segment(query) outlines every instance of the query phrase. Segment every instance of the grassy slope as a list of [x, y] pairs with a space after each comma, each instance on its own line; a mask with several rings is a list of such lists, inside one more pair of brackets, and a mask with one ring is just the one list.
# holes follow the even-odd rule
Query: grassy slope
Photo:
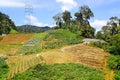
[[43, 47], [42, 45], [43, 49], [51, 49], [56, 48], [67, 45], [81, 43], [82, 41], [82, 37], [79, 36], [79, 37], [75, 34], [70, 32], [69, 30], [59, 29], [56, 30], [52, 30], [48, 31], [48, 35], [46, 37], [43, 42]]
[[95, 69], [83, 66], [79, 64], [76, 64], [71, 63], [67, 64], [59, 64], [45, 65], [47, 64], [38, 65], [32, 68], [21, 74], [17, 75], [11, 79], [14, 80], [19, 80], [17, 79], [21, 80], [23, 79], [26, 80], [34, 80], [32, 79], [37, 80], [104, 80], [104, 73], [102, 71]]
[[13, 29], [11, 29], [10, 34], [18, 34], [19, 32]]

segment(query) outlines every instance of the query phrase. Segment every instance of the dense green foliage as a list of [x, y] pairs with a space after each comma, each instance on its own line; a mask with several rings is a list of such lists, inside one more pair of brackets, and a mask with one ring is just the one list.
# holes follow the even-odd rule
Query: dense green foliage
[[105, 40], [109, 45], [106, 46], [106, 51], [110, 52], [111, 54], [120, 55], [120, 19], [117, 17], [112, 17], [111, 17], [109, 22], [108, 20], [108, 22], [104, 27], [103, 25], [102, 30], [97, 32], [96, 37], [96, 38]]
[[108, 58], [107, 64], [108, 62], [108, 66], [110, 69], [119, 70], [120, 70], [120, 55], [110, 55]]
[[5, 14], [0, 12], [0, 35], [3, 34], [8, 34], [11, 30], [12, 29], [16, 29], [14, 22], [10, 19], [8, 15]]
[[65, 26], [63, 27], [68, 27], [66, 28], [70, 27], [71, 20], [72, 16], [71, 18], [71, 13], [70, 12], [66, 10], [66, 11], [63, 12], [63, 16], [62, 16], [64, 23], [65, 21]]
[[118, 71], [115, 71], [115, 75], [114, 80], [120, 80], [120, 70], [116, 70]]
[[107, 43], [103, 43], [99, 41], [100, 42], [91, 42], [90, 45], [92, 46], [101, 48], [107, 51], [108, 48], [106, 48], [110, 45]]
[[68, 64], [54, 64], [50, 65], [42, 64], [40, 66], [40, 64], [32, 68], [21, 74], [19, 74], [12, 78], [12, 80], [105, 80], [104, 77], [104, 73], [102, 71], [95, 69], [83, 66], [84, 65], [70, 63]]
[[110, 40], [111, 45], [116, 49], [112, 50], [115, 51], [111, 53], [118, 54], [120, 55], [120, 33], [115, 35], [114, 34], [111, 38], [111, 42]]
[[103, 26], [101, 30], [97, 32], [96, 37], [96, 38], [105, 40], [107, 44], [106, 44], [101, 43], [97, 42], [91, 44], [97, 47], [103, 48], [105, 50], [110, 53], [110, 57], [109, 55], [108, 60], [107, 62], [108, 66], [110, 69], [115, 71], [115, 75], [114, 80], [120, 80], [120, 19], [118, 17], [114, 16], [115, 17], [111, 17], [107, 24], [104, 26]]
[[56, 27], [54, 28], [58, 28], [69, 29], [70, 31], [76, 33], [74, 32], [78, 33], [76, 32], [81, 32], [81, 36], [88, 38], [93, 38], [94, 37], [95, 29], [92, 27], [90, 25], [88, 20], [95, 15], [93, 13], [91, 10], [87, 5], [84, 5], [80, 7], [79, 10], [80, 11], [78, 11], [74, 14], [75, 18], [76, 19], [73, 19], [70, 12], [69, 11], [65, 11], [62, 13], [60, 13], [56, 15], [53, 17], [56, 22]]
[[7, 76], [7, 74], [9, 70], [9, 68], [4, 59], [0, 57], [0, 80], [4, 80]]
[[115, 75], [114, 80], [120, 80], [120, 55], [111, 55], [108, 57], [107, 64], [108, 62], [108, 67], [111, 69], [115, 71]]

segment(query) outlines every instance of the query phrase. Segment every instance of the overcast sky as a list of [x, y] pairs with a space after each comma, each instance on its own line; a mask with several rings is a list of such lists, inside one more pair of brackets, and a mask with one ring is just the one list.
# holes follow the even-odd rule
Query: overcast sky
[[[90, 24], [95, 28], [98, 30], [100, 30], [101, 27], [106, 24], [106, 23], [109, 19], [112, 16], [116, 16], [120, 18], [120, 0], [1, 0], [0, 3], [0, 12], [2, 12], [8, 15], [14, 21], [16, 25], [21, 25], [25, 24], [27, 20], [25, 20], [31, 18], [31, 24], [39, 26], [51, 26], [55, 24], [55, 23], [52, 17], [56, 14], [65, 10], [69, 10], [70, 11], [72, 15], [76, 12], [77, 12], [80, 6], [84, 5], [88, 5], [90, 7], [94, 14], [94, 18], [91, 18], [90, 20]], [[26, 13], [25, 12], [25, 6], [26, 4], [30, 4], [33, 8], [32, 12], [34, 12], [29, 16], [28, 17]]]

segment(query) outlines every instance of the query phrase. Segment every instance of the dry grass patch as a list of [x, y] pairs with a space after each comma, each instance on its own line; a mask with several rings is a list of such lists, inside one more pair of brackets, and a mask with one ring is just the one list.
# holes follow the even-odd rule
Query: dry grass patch
[[32, 37], [33, 37], [34, 34], [9, 34], [3, 38], [0, 42], [0, 44], [15, 44], [20, 43], [24, 44], [26, 42]]

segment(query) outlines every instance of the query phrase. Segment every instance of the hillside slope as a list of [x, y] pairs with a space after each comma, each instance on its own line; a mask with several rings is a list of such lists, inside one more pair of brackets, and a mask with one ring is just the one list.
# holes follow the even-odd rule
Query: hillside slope
[[22, 43], [23, 44], [29, 40], [34, 34], [9, 34], [3, 38], [0, 42], [0, 44], [13, 44]]
[[100, 69], [104, 69], [106, 65], [106, 59], [108, 55], [108, 53], [101, 49], [97, 48], [82, 44], [76, 44], [78, 45], [74, 45], [61, 48], [63, 49], [50, 51], [43, 53], [40, 54], [45, 60], [46, 63], [51, 63], [49, 64], [53, 63], [51, 64], [56, 63], [72, 63], [70, 62], [74, 63], [78, 63], [89, 66], [90, 67], [92, 67]]

